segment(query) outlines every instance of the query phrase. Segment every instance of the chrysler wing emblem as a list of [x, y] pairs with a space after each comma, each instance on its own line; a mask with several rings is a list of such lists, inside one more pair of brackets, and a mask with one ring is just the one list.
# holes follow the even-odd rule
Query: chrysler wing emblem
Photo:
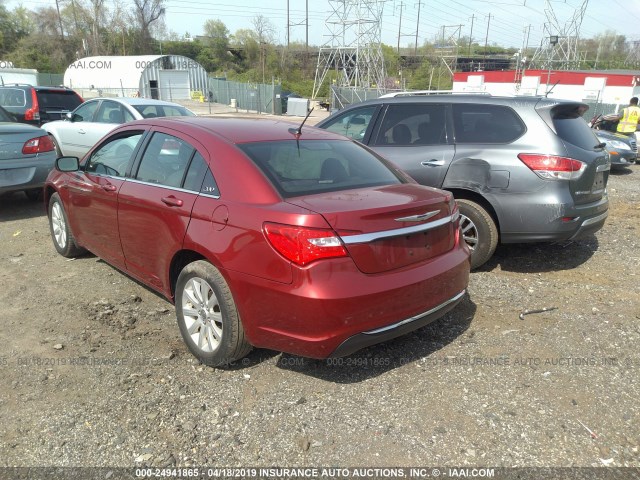
[[436, 211], [433, 211], [411, 216], [396, 218], [395, 221], [404, 222], [421, 222], [429, 219], [435, 216], [440, 213], [440, 210]]

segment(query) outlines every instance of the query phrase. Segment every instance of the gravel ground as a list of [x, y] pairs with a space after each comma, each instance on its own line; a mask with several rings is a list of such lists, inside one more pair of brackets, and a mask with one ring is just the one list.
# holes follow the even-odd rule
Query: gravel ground
[[[183, 345], [170, 304], [92, 255], [69, 261], [55, 253], [42, 207], [17, 194], [0, 198], [0, 315], [3, 325], [0, 335], [0, 466], [262, 466], [285, 465], [357, 466], [442, 465], [469, 466], [640, 466], [640, 358], [638, 351], [640, 308], [640, 165], [610, 176], [611, 214], [604, 229], [595, 236], [565, 245], [500, 246], [493, 260], [471, 276], [468, 298], [446, 317], [414, 333], [342, 359], [319, 361], [256, 349], [243, 362], [224, 370], [200, 366]], [[522, 309], [538, 309], [556, 306], [554, 310], [518, 318]]]

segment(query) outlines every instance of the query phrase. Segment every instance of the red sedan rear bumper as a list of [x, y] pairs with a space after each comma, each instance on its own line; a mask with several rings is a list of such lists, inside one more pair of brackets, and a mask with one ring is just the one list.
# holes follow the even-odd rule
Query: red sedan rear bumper
[[273, 349], [307, 357], [318, 358], [348, 355], [361, 348], [405, 334], [441, 317], [461, 300], [468, 284], [469, 272], [468, 249], [463, 245], [458, 245], [451, 251], [434, 259], [391, 272], [369, 275], [360, 272], [349, 257], [316, 262], [305, 268], [294, 268], [294, 281], [290, 284], [283, 284], [232, 271], [226, 272], [248, 339], [254, 346]]

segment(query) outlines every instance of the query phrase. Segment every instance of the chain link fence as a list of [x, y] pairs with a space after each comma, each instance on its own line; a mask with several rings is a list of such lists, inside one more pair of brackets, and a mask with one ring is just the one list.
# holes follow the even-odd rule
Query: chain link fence
[[192, 91], [182, 86], [170, 87], [159, 87], [147, 88], [142, 91], [136, 88], [103, 88], [99, 87], [87, 88], [73, 88], [82, 98], [87, 99], [102, 97], [133, 97], [150, 98], [167, 101], [174, 102], [181, 100], [193, 100], [205, 101], [206, 99], [203, 92], [197, 91]]
[[100, 97], [137, 97], [139, 94], [138, 89], [132, 88], [72, 88], [84, 99], [88, 99]]
[[620, 106], [616, 104], [603, 103], [595, 101], [585, 100], [583, 102], [590, 106], [584, 116], [587, 121], [596, 116], [597, 115], [605, 115], [615, 113], [618, 107], [624, 108], [627, 104]]
[[[358, 103], [366, 100], [378, 98], [385, 93], [392, 93], [399, 90], [388, 90], [384, 92], [374, 89], [359, 88], [353, 87], [339, 87], [331, 86], [331, 93], [330, 106], [332, 110], [337, 110], [342, 109], [354, 103]], [[591, 100], [584, 100], [582, 101], [590, 106], [584, 117], [589, 120], [593, 117], [600, 114], [605, 115], [613, 113], [618, 109], [625, 107], [626, 105], [620, 105]]]
[[273, 85], [253, 83], [245, 83], [230, 81], [223, 79], [209, 77], [209, 90], [208, 95], [211, 102], [228, 105], [234, 108], [261, 113], [266, 113], [280, 115], [282, 114], [282, 105], [281, 98], [282, 90], [281, 85]]
[[340, 87], [332, 86], [331, 89], [330, 107], [332, 111], [342, 109], [354, 103], [358, 103], [367, 100], [379, 98], [382, 94], [391, 92], [392, 90], [386, 92], [382, 92], [377, 89], [372, 89], [353, 87]]

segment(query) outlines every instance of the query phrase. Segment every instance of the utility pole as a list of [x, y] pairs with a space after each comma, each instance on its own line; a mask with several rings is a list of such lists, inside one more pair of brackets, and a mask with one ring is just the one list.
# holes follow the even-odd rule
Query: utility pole
[[309, 17], [308, 0], [306, 0], [306, 14], [304, 22], [292, 23], [290, 19], [290, 4], [289, 0], [287, 0], [287, 27], [286, 31], [287, 43], [287, 47], [291, 46], [290, 45], [290, 30], [291, 26], [299, 26], [304, 24], [306, 29], [305, 40], [306, 50], [308, 50], [309, 40], [308, 41], [309, 33]]
[[414, 55], [417, 55], [418, 42], [419, 30], [420, 14], [422, 2], [420, 1], [419, 0], [417, 4], [418, 8], [417, 16], [416, 29], [415, 44], [414, 51]]
[[485, 39], [485, 43], [483, 61], [485, 64], [484, 68], [486, 69], [486, 58], [488, 42], [488, 38], [489, 32], [490, 22], [492, 15], [493, 14], [489, 13], [488, 18], [486, 35]]
[[530, 35], [530, 31], [532, 27], [532, 26], [530, 23], [529, 25], [525, 27], [526, 34], [526, 38], [523, 50], [523, 54], [525, 53], [528, 47], [528, 44]]
[[526, 68], [526, 51], [527, 51], [531, 27], [533, 26], [530, 24], [524, 28], [523, 46], [520, 52], [517, 60], [515, 80], [515, 83], [518, 87], [521, 83], [523, 75]]
[[471, 18], [471, 26], [469, 39], [468, 52], [469, 57], [471, 54], [471, 49], [473, 37], [473, 29], [474, 25], [475, 15], [473, 14]]
[[[526, 36], [525, 41], [522, 52], [521, 57], [522, 61], [526, 60], [526, 52], [528, 48], [529, 39], [530, 35], [530, 31], [533, 25], [529, 24], [526, 28], [525, 26]], [[524, 73], [524, 69], [526, 68], [526, 65], [522, 65], [522, 73]]]
[[400, 9], [399, 26], [398, 33], [397, 50], [398, 54], [400, 51], [400, 40], [401, 36], [402, 18], [402, 13], [404, 5], [404, 2], [400, 2]]
[[58, 16], [60, 31], [62, 41], [64, 42], [64, 34], [62, 21], [60, 11], [59, 2], [60, 1], [56, 0], [56, 7]]

